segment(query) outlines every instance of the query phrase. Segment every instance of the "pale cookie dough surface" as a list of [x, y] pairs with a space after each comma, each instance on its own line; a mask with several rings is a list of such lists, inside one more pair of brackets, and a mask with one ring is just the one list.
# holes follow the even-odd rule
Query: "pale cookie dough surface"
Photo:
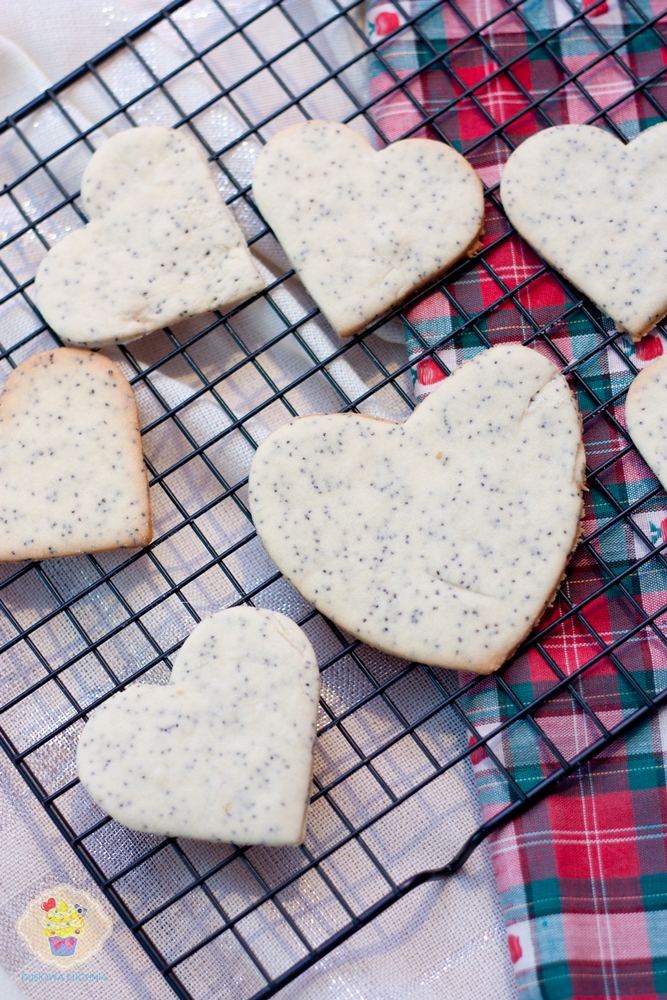
[[272, 138], [258, 157], [253, 174], [253, 197], [283, 247], [296, 272], [336, 332], [343, 337], [350, 336], [440, 274], [476, 246], [484, 218], [483, 187], [474, 170], [461, 155], [443, 143], [425, 139], [400, 140], [377, 153], [352, 127], [324, 121], [311, 121], [289, 127]]
[[545, 129], [523, 142], [508, 160], [501, 179], [501, 195], [505, 211], [515, 228], [547, 261], [574, 284], [623, 330], [637, 340], [667, 314], [667, 122], [646, 130], [627, 145], [595, 126], [568, 125]]
[[259, 446], [250, 469], [250, 507], [259, 536], [280, 570], [311, 603], [356, 637], [386, 652], [433, 665], [487, 672], [497, 669], [527, 634], [553, 596], [577, 538], [582, 506], [583, 451], [580, 416], [568, 386], [555, 367], [537, 352], [517, 345], [490, 349], [462, 366], [427, 398], [402, 426], [355, 414], [303, 417], [275, 431]]
[[264, 283], [254, 265], [241, 232], [217, 188], [208, 165], [199, 149], [183, 132], [160, 127], [141, 127], [116, 134], [94, 153], [83, 174], [80, 199], [91, 222], [83, 229], [74, 231], [52, 247], [40, 265], [36, 277], [36, 301], [46, 321], [68, 343], [96, 347], [130, 340], [185, 318], [216, 309], [224, 310], [263, 289]]
[[196, 626], [177, 656], [169, 685], [137, 684], [116, 695], [93, 713], [79, 740], [77, 762], [79, 777], [95, 801], [113, 817], [130, 828], [160, 834], [243, 844], [299, 844], [303, 839], [312, 776], [312, 758], [319, 694], [319, 673], [313, 648], [302, 630], [289, 618], [272, 611], [240, 607], [219, 612]]
[[132, 389], [119, 368], [107, 358], [83, 349], [59, 348], [34, 355], [22, 363], [9, 375], [0, 399], [0, 560], [10, 561], [72, 555], [147, 544], [152, 538], [151, 512], [136, 403]]
[[667, 489], [667, 356], [663, 355], [640, 372], [631, 385], [627, 395], [625, 413], [628, 430], [637, 449], [665, 488]]

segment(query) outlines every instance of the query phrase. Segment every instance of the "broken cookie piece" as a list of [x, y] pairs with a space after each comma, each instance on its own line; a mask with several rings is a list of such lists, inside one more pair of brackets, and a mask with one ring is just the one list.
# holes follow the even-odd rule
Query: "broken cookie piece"
[[160, 127], [142, 127], [118, 133], [96, 151], [82, 175], [81, 200], [90, 221], [86, 228], [74, 231], [52, 247], [37, 271], [35, 287], [37, 304], [47, 322], [62, 339], [71, 344], [97, 347], [131, 340], [175, 322], [215, 309], [226, 310], [261, 290], [265, 284], [256, 269], [238, 225], [219, 192], [203, 153], [183, 132]]
[[445, 272], [452, 264], [476, 248], [484, 219], [483, 188], [476, 172], [456, 150], [430, 139], [399, 140], [377, 153], [355, 129], [334, 122], [307, 121], [278, 132], [260, 153], [253, 172], [253, 197], [305, 286], [338, 335], [347, 338]]
[[152, 539], [152, 522], [136, 402], [131, 387], [118, 367], [105, 356], [81, 349], [61, 348], [36, 354], [20, 364], [8, 377], [0, 399], [0, 560], [9, 561], [55, 557], [145, 545]]
[[241, 607], [221, 611], [198, 624], [177, 655], [169, 685], [135, 685], [116, 695], [93, 713], [78, 743], [77, 762], [79, 777], [95, 801], [114, 818], [133, 829], [166, 835], [247, 844], [294, 845], [303, 841], [312, 774], [312, 759], [319, 695], [319, 673], [313, 648], [304, 633], [292, 620], [277, 612]]

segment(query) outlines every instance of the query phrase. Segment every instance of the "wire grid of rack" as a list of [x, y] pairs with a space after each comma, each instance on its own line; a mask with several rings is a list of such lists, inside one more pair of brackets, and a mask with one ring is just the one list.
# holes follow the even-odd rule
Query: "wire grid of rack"
[[[584, 11], [572, 2], [556, 28], [537, 37], [522, 12], [527, 0], [498, 3], [480, 22], [467, 11], [465, 0], [447, 0], [465, 30], [453, 45], [435, 46], [424, 26], [441, 4], [384, 5], [386, 33], [369, 41], [358, 6], [326, 0], [308, 25], [298, 2], [276, 0], [235, 12], [217, 0], [178, 0], [1, 125], [0, 140], [10, 139], [23, 151], [0, 196], [15, 218], [0, 244], [4, 373], [33, 351], [57, 342], [34, 309], [31, 294], [35, 265], [49, 244], [49, 227], [59, 218], [62, 232], [86, 221], [72, 183], [105, 130], [158, 121], [189, 129], [203, 145], [254, 251], [275, 267], [265, 291], [249, 304], [122, 348], [122, 360], [145, 407], [144, 435], [154, 508], [168, 512], [148, 550], [2, 567], [2, 746], [96, 881], [180, 998], [207, 997], [213, 973], [223, 994], [254, 999], [271, 995], [420, 883], [456, 872], [478, 843], [667, 701], [665, 621], [664, 494], [633, 450], [618, 409], [637, 368], [620, 334], [556, 274], [564, 302], [542, 326], [532, 317], [522, 294], [549, 271], [539, 260], [523, 280], [508, 284], [494, 262], [498, 248], [515, 238], [508, 224], [490, 229], [482, 252], [350, 342], [320, 339], [325, 328], [253, 206], [246, 153], [287, 123], [314, 115], [312, 101], [333, 86], [345, 106], [337, 115], [385, 142], [379, 108], [398, 95], [420, 120], [404, 131], [448, 140], [446, 114], [472, 107], [487, 126], [463, 151], [470, 157], [499, 137], [512, 150], [511, 125], [532, 110], [543, 125], [554, 124], [549, 101], [567, 88], [575, 88], [592, 109], [589, 119], [628, 139], [613, 112], [639, 93], [654, 120], [664, 120], [663, 65], [639, 78], [622, 56], [630, 39], [663, 46], [663, 24], [633, 0], [625, 0], [633, 26], [613, 45], [589, 17], [603, 0]], [[443, 370], [472, 341], [478, 351], [503, 338], [487, 319], [510, 302], [522, 320], [525, 342], [544, 350], [564, 369], [581, 402], [588, 458], [588, 500], [606, 509], [582, 539], [553, 608], [509, 664], [495, 678], [468, 678], [462, 685], [449, 673], [397, 661], [359, 645], [304, 604], [262, 555], [246, 506], [247, 463], [260, 434], [315, 405], [405, 417], [412, 407], [410, 365], [428, 359]], [[100, 813], [78, 785], [73, 761], [77, 737], [87, 713], [128, 682], [166, 682], [172, 656], [203, 613], [243, 601], [286, 610], [307, 630], [320, 655], [323, 691], [309, 828], [320, 831], [298, 849], [273, 850], [181, 842], [131, 834]], [[483, 822], [477, 817], [435, 844], [423, 858], [406, 854], [408, 870], [385, 863], [373, 834], [436, 783], [460, 770], [483, 749], [506, 788], [506, 802]], [[461, 321], [456, 330], [426, 339], [412, 319], [414, 303], [442, 295]], [[574, 73], [562, 65], [552, 43], [583, 21], [599, 50]], [[552, 89], [532, 95], [514, 72], [520, 60], [536, 51], [559, 68], [560, 79]], [[527, 46], [506, 59], [491, 47], [487, 31], [509, 14], [523, 19]], [[491, 53], [497, 69], [471, 86], [458, 76], [452, 56], [473, 43]], [[495, 121], [481, 91], [494, 78], [511, 84], [524, 101], [510, 120]], [[600, 106], [584, 74], [608, 59], [627, 82], [621, 95]], [[564, 703], [587, 736], [560, 746], [541, 722], [546, 709]], [[467, 311], [457, 290], [473, 268], [493, 277], [497, 293], [492, 303]], [[444, 67], [459, 89], [450, 100], [429, 106], [413, 85], [427, 71]], [[622, 690], [617, 714], [595, 712], [595, 671], [602, 663]], [[399, 76], [384, 52], [406, 30], [421, 53], [419, 67]], [[591, 331], [573, 355], [558, 337], [559, 325], [577, 313]], [[474, 723], [475, 707], [493, 696], [502, 704], [502, 723], [483, 735]], [[179, 77], [194, 69], [212, 90], [188, 106], [178, 96]], [[523, 663], [541, 656], [547, 676], [536, 699], [525, 698]], [[397, 339], [376, 337], [399, 323], [421, 347], [410, 363]], [[389, 78], [372, 99], [359, 82], [373, 60]], [[288, 63], [291, 56], [315, 62], [317, 79], [304, 89]], [[93, 125], [74, 109], [82, 82], [95, 89]], [[168, 545], [185, 532], [199, 547], [183, 566]], [[151, 40], [162, 44], [176, 38], [168, 71], [156, 69]], [[253, 82], [273, 89], [272, 108], [251, 112]], [[330, 33], [344, 26], [355, 52], [338, 61]], [[610, 599], [616, 619], [605, 632], [588, 612]], [[238, 128], [222, 142], [219, 120], [210, 117], [223, 103]], [[503, 220], [497, 182], [487, 187], [487, 215]], [[557, 653], [577, 632], [580, 657], [564, 666]], [[162, 432], [178, 436], [178, 453], [150, 446]], [[268, 56], [263, 42], [279, 25], [289, 33]], [[344, 882], [347, 864], [364, 872], [363, 891]], [[240, 72], [229, 47], [242, 43], [251, 68]], [[522, 726], [529, 760], [507, 750]], [[196, 474], [207, 484], [194, 501], [182, 484]], [[232, 510], [233, 528], [217, 531], [212, 515]], [[651, 646], [652, 669], [637, 669], [640, 644]], [[293, 355], [287, 375], [275, 359], [288, 343]], [[51, 129], [51, 149], [41, 149], [34, 129]], [[24, 197], [29, 184], [38, 185], [44, 209]], [[233, 66], [231, 80], [216, 70], [214, 53]], [[644, 468], [640, 476], [617, 471], [623, 462]], [[603, 356], [608, 377], [605, 384], [595, 363]], [[407, 748], [410, 767], [391, 755]], [[188, 387], [174, 397], [175, 375]], [[210, 407], [199, 421], [193, 406]], [[105, 71], [121, 59], [116, 77]], [[207, 37], [196, 34], [206, 17]]]

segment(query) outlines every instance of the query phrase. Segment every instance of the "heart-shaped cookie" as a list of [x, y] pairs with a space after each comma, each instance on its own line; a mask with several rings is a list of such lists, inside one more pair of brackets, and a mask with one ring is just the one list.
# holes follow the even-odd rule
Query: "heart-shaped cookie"
[[504, 169], [500, 186], [503, 206], [512, 224], [543, 258], [588, 296], [617, 326], [637, 340], [667, 314], [667, 122], [644, 131], [626, 146], [608, 132], [589, 125], [566, 125], [549, 128], [530, 137], [512, 153]]
[[224, 310], [261, 290], [264, 284], [253, 263], [241, 231], [219, 193], [207, 163], [197, 146], [183, 132], [160, 127], [141, 127], [116, 134], [91, 157], [82, 177], [81, 200], [91, 222], [83, 229], [72, 232], [50, 250], [37, 271], [35, 287], [37, 304], [49, 325], [68, 343], [94, 347], [131, 340], [174, 322], [215, 309]]
[[319, 674], [313, 648], [299, 626], [278, 612], [240, 607], [219, 612], [197, 626], [178, 653], [169, 685], [135, 685], [116, 695], [93, 713], [78, 742], [77, 763], [80, 779], [96, 802], [113, 817], [130, 828], [160, 834], [247, 844], [297, 844], [302, 842], [311, 781], [313, 745], [319, 696]]
[[627, 393], [625, 412], [627, 427], [634, 443], [644, 459], [660, 481], [667, 490], [667, 356], [664, 355], [641, 371], [634, 380]]
[[259, 446], [250, 469], [250, 505], [258, 534], [279, 569], [309, 601], [356, 637], [387, 652], [433, 665], [489, 672], [500, 666], [526, 635], [552, 599], [577, 536], [582, 507], [583, 451], [580, 416], [568, 385], [554, 366], [536, 351], [514, 345], [484, 351], [439, 385], [402, 426], [352, 413], [300, 418], [274, 432]]
[[9, 375], [0, 399], [0, 560], [38, 559], [145, 545], [152, 539], [151, 512], [136, 403], [131, 387], [118, 367], [105, 356], [81, 349], [61, 348], [32, 355]]
[[253, 173], [253, 197], [303, 283], [339, 336], [350, 336], [414, 292], [446, 271], [453, 263], [476, 248], [484, 217], [483, 188], [474, 170], [459, 153], [444, 144], [428, 139], [400, 140], [377, 153], [355, 129], [333, 122], [309, 121], [286, 128], [271, 139], [259, 155]]

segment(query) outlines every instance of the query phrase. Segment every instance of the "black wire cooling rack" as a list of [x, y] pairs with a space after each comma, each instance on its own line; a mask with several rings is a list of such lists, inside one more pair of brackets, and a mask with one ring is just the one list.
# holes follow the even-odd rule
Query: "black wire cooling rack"
[[[159, 535], [146, 550], [1, 567], [2, 747], [94, 879], [179, 997], [231, 996], [256, 1000], [272, 995], [418, 885], [457, 872], [479, 843], [656, 711], [666, 699], [666, 496], [631, 447], [621, 406], [640, 356], [587, 301], [530, 254], [511, 282], [498, 255], [519, 243], [504, 219], [491, 169], [520, 141], [521, 123], [534, 114], [538, 128], [563, 122], [565, 99], [586, 107], [580, 116], [628, 140], [627, 121], [640, 117], [644, 124], [665, 120], [665, 23], [640, 0], [622, 0], [620, 22], [601, 0], [584, 9], [573, 0], [556, 4], [557, 20], [544, 24], [535, 0], [476, 5], [461, 1], [377, 4], [370, 36], [361, 5], [329, 0], [281, 0], [229, 6], [214, 0], [177, 0], [1, 124], [0, 324], [4, 373], [34, 351], [57, 342], [32, 304], [35, 267], [52, 241], [85, 221], [78, 199], [81, 170], [103, 135], [138, 124], [162, 123], [189, 129], [204, 146], [224, 192], [268, 276], [266, 292], [226, 315], [208, 316], [131, 344], [120, 352], [143, 408], [145, 448]], [[247, 466], [259, 436], [298, 413], [349, 408], [403, 418], [413, 404], [410, 371], [420, 361], [443, 368], [509, 336], [544, 350], [566, 372], [582, 408], [588, 459], [588, 492], [583, 537], [552, 610], [511, 662], [495, 678], [465, 678], [392, 659], [358, 644], [305, 605], [268, 562], [256, 538], [246, 506]], [[299, 850], [206, 845], [133, 834], [101, 814], [78, 785], [74, 761], [76, 740], [89, 711], [127, 683], [166, 680], [171, 657], [203, 614], [242, 601], [286, 610], [306, 629], [320, 654], [323, 688], [309, 833]], [[252, 204], [249, 168], [260, 144], [285, 124], [315, 116], [345, 119], [381, 141], [417, 133], [455, 142], [488, 181], [486, 246], [413, 301], [350, 341], [336, 341], [300, 286]], [[505, 791], [483, 822], [474, 807], [448, 820], [446, 785], [441, 813], [429, 819], [435, 839], [422, 854], [398, 843], [411, 805], [457, 773], [472, 788], [470, 756], [483, 749]], [[568, 713], [585, 738], [560, 745], [544, 721], [550, 712]], [[455, 322], [426, 329], [415, 317], [435, 295]], [[546, 312], [532, 309], [530, 296], [547, 275], [558, 292]], [[515, 111], [494, 117], [493, 84], [516, 95]], [[526, 685], [525, 665], [532, 656], [544, 664], [543, 686]], [[437, 16], [459, 25], [453, 41], [430, 30]], [[492, 699], [501, 723], [482, 729], [479, 712]], [[397, 332], [407, 331], [417, 352], [409, 362]], [[535, 58], [542, 62], [538, 88], [525, 69]], [[612, 711], [601, 695], [611, 678], [617, 697]], [[563, 54], [565, 45], [584, 53], [575, 69]], [[486, 60], [487, 71], [471, 82], [465, 69]], [[486, 282], [496, 290], [490, 299], [471, 294]], [[476, 121], [473, 138], [464, 139], [464, 121]]]

